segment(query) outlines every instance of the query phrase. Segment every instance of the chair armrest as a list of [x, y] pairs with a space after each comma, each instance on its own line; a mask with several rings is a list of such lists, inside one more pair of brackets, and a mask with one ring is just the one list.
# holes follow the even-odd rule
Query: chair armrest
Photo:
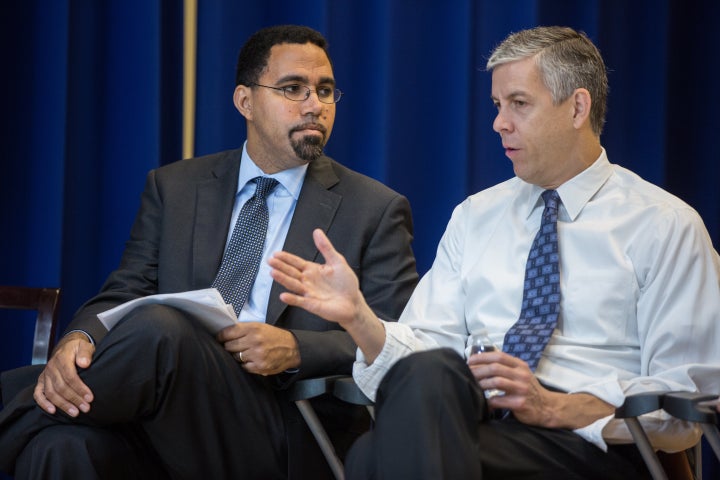
[[651, 475], [654, 480], [667, 480], [667, 476], [650, 442], [637, 417], [641, 415], [661, 409], [667, 392], [649, 392], [632, 395], [626, 397], [623, 404], [616, 409], [615, 416], [624, 420], [634, 440]]
[[344, 377], [336, 380], [333, 387], [333, 393], [335, 397], [346, 402], [357, 405], [371, 406], [375, 403], [367, 397], [360, 389], [354, 381], [352, 377]]
[[649, 392], [632, 395], [626, 397], [623, 404], [615, 410], [615, 418], [628, 418], [635, 417], [658, 410], [662, 408], [664, 399], [667, 392], [660, 391]]
[[718, 394], [707, 394], [695, 392], [674, 392], [667, 395], [663, 403], [663, 409], [674, 417], [699, 424], [708, 443], [717, 457], [720, 461], [720, 416], [714, 406], [704, 405], [701, 403], [718, 399]]
[[707, 394], [695, 392], [671, 392], [666, 395], [663, 404], [663, 409], [674, 417], [693, 422], [714, 424], [718, 424], [718, 411], [708, 406], [699, 403], [718, 399], [718, 394]]
[[348, 378], [346, 375], [330, 375], [332, 376], [319, 377], [299, 380], [290, 386], [287, 391], [287, 398], [291, 401], [305, 400], [317, 397], [323, 394], [329, 394], [333, 392], [334, 383], [339, 379]]

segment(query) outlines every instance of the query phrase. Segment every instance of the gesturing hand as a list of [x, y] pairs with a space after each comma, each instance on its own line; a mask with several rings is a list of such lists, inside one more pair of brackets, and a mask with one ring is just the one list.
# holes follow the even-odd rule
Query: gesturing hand
[[356, 319], [358, 313], [368, 307], [359, 289], [358, 279], [341, 254], [337, 252], [325, 234], [317, 228], [312, 234], [316, 246], [324, 258], [326, 263], [320, 264], [307, 261], [295, 255], [285, 252], [277, 252], [267, 261], [272, 268], [271, 275], [273, 279], [290, 291], [281, 294], [280, 299], [289, 305], [302, 308], [329, 321], [346, 324]]

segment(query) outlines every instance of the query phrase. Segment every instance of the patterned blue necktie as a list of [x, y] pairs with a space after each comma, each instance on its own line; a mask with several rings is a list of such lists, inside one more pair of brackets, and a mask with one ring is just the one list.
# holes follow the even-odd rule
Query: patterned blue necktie
[[236, 314], [239, 315], [253, 285], [259, 268], [268, 227], [269, 215], [266, 198], [279, 182], [275, 179], [267, 177], [257, 177], [251, 180], [256, 183], [256, 192], [242, 207], [233, 230], [230, 241], [226, 250], [219, 270], [211, 287], [216, 287], [226, 302], [233, 305]]
[[559, 254], [557, 236], [557, 225], [558, 209], [561, 201], [556, 190], [546, 190], [542, 195], [545, 205], [540, 228], [533, 242], [527, 260], [521, 313], [519, 319], [507, 332], [504, 339], [503, 350], [527, 362], [533, 372], [536, 368], [542, 353], [556, 326], [560, 311], [560, 289]]

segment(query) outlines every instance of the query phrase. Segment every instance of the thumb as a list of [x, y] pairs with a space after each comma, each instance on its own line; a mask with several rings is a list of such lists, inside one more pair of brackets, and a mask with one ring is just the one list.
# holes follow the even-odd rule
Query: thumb
[[342, 257], [336, 250], [324, 232], [320, 228], [313, 230], [313, 238], [315, 245], [324, 258], [326, 263], [331, 264], [335, 263], [341, 259]]
[[95, 349], [93, 345], [88, 342], [81, 342], [78, 348], [76, 356], [76, 363], [78, 367], [83, 368], [88, 368], [92, 361], [92, 357]]

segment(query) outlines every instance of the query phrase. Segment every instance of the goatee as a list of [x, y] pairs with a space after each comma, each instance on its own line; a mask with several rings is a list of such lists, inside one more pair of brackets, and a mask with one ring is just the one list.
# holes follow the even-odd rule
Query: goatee
[[307, 135], [298, 140], [293, 140], [291, 137], [291, 145], [296, 155], [301, 159], [309, 163], [317, 159], [323, 154], [324, 140], [323, 138], [316, 135]]

